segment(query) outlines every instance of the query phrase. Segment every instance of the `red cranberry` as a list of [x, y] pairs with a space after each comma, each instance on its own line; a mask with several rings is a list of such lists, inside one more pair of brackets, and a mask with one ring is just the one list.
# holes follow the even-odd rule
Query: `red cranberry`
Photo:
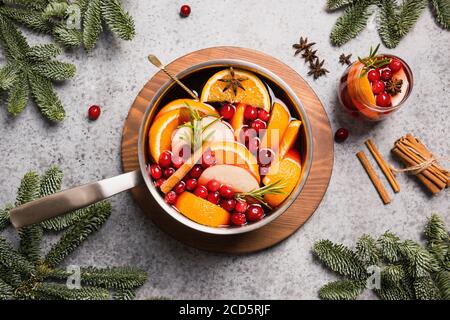
[[152, 178], [156, 180], [160, 179], [162, 176], [162, 171], [160, 167], [156, 164], [152, 164], [150, 167], [150, 173]]
[[254, 205], [252, 205], [249, 206], [246, 213], [248, 221], [252, 221], [253, 222], [258, 221], [262, 219], [264, 215], [264, 211], [261, 206], [252, 204]]
[[194, 194], [199, 197], [205, 199], [208, 197], [208, 191], [206, 187], [201, 185], [195, 189]]
[[239, 213], [245, 213], [247, 210], [248, 206], [247, 202], [246, 202], [242, 200], [238, 200], [236, 203], [235, 207], [235, 211]]
[[211, 192], [213, 193], [209, 193], [207, 197], [207, 200], [212, 203], [216, 205], [218, 205], [220, 200], [220, 194], [217, 192]]
[[216, 159], [214, 155], [210, 152], [206, 152], [202, 157], [201, 166], [205, 169], [210, 167], [211, 166], [215, 165], [216, 161]]
[[232, 212], [234, 210], [236, 203], [237, 202], [233, 199], [225, 199], [220, 201], [220, 206], [224, 209], [229, 212]]
[[266, 128], [266, 123], [260, 119], [255, 119], [251, 124], [252, 130], [253, 128], [256, 132], [260, 132], [259, 131]]
[[260, 175], [263, 175], [264, 176], [268, 174], [270, 169], [270, 165], [260, 165]]
[[223, 105], [220, 111], [220, 113], [223, 119], [227, 120], [231, 120], [233, 117], [235, 113], [235, 107], [232, 105], [228, 103], [227, 103]]
[[376, 97], [376, 104], [381, 107], [387, 107], [391, 106], [391, 97], [388, 93], [384, 92], [380, 94]]
[[166, 168], [164, 171], [164, 178], [168, 179], [171, 176], [175, 173], [175, 169], [170, 167], [171, 168]]
[[259, 108], [258, 111], [258, 118], [265, 122], [268, 122], [270, 118], [270, 113], [261, 108]]
[[165, 151], [160, 155], [158, 164], [163, 168], [167, 168], [171, 166], [172, 160], [172, 155], [170, 151]]
[[231, 186], [225, 184], [220, 187], [219, 192], [222, 197], [226, 199], [232, 199], [234, 195], [234, 192]]
[[210, 192], [215, 192], [219, 190], [221, 185], [221, 183], [216, 180], [212, 179], [214, 180], [210, 180], [207, 184], [207, 187]]
[[198, 183], [197, 179], [188, 179], [186, 182], [186, 186], [187, 190], [192, 191], [196, 189], [198, 184]]
[[97, 105], [91, 105], [88, 111], [88, 116], [91, 121], [95, 121], [96, 120], [100, 117], [101, 113], [101, 108]]
[[162, 184], [167, 180], [163, 178], [162, 178], [160, 179], [159, 179], [155, 182], [155, 186], [158, 188], [160, 188]]
[[256, 120], [258, 116], [258, 112], [256, 108], [252, 106], [248, 105], [247, 105], [244, 112], [244, 117], [247, 121], [251, 121]]
[[195, 165], [191, 170], [189, 174], [190, 177], [193, 178], [198, 179], [201, 175], [203, 171], [202, 166], [200, 165]]
[[248, 148], [251, 153], [253, 154], [257, 154], [260, 144], [260, 139], [256, 137], [250, 139], [248, 144]]
[[184, 159], [183, 158], [178, 156], [179, 157], [172, 157], [172, 164], [175, 169], [179, 169], [184, 163]]
[[402, 63], [397, 59], [393, 58], [390, 64], [389, 65], [389, 69], [392, 70], [393, 73], [395, 73], [401, 70], [402, 68]]
[[191, 12], [191, 10], [190, 6], [186, 5], [182, 5], [180, 9], [180, 16], [185, 18], [189, 16]]
[[372, 83], [372, 90], [375, 95], [377, 95], [383, 92], [385, 88], [385, 86], [384, 82], [377, 80]]
[[340, 128], [336, 131], [335, 136], [335, 141], [338, 142], [343, 142], [348, 138], [349, 134], [349, 133], [348, 129], [344, 128]]
[[231, 216], [231, 221], [233, 225], [240, 226], [245, 225], [247, 221], [246, 222], [246, 218], [245, 214], [241, 213], [233, 213]]
[[186, 189], [186, 183], [184, 181], [180, 181], [174, 188], [173, 190], [178, 194], [179, 194], [183, 193]]
[[375, 70], [370, 70], [368, 73], [368, 78], [370, 82], [374, 82], [380, 80], [380, 73], [379, 71], [374, 69]]
[[382, 71], [381, 76], [381, 80], [386, 81], [390, 80], [392, 78], [393, 74], [393, 73], [390, 69], [386, 69]]
[[263, 166], [266, 166], [272, 163], [273, 159], [274, 161], [275, 154], [271, 149], [265, 148], [264, 149], [260, 149], [258, 153], [258, 163]]
[[165, 196], [165, 200], [167, 203], [172, 205], [175, 204], [175, 203], [177, 199], [177, 195], [175, 191], [172, 191], [168, 192]]

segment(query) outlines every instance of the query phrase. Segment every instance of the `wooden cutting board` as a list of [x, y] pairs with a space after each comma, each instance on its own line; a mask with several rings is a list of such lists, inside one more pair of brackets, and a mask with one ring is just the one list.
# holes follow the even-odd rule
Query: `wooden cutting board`
[[[179, 58], [168, 65], [167, 69], [176, 74], [193, 65], [215, 59], [239, 59], [257, 64], [273, 72], [286, 82], [296, 94], [306, 110], [307, 116], [311, 123], [313, 139], [313, 155], [311, 171], [303, 190], [296, 200], [285, 213], [275, 220], [262, 228], [245, 234], [225, 236], [205, 234], [191, 229], [176, 221], [161, 209], [151, 195], [144, 184], [131, 191], [134, 198], [140, 207], [152, 220], [158, 227], [176, 239], [183, 243], [196, 248], [209, 251], [233, 254], [240, 254], [258, 251], [272, 246], [282, 241], [291, 235], [309, 219], [318, 207], [327, 189], [331, 177], [334, 157], [332, 132], [327, 115], [321, 102], [312, 89], [300, 75], [284, 63], [268, 55], [254, 50], [235, 47], [215, 47], [196, 51]], [[163, 72], [158, 72], [144, 87], [136, 98], [130, 110], [123, 129], [122, 148], [122, 160], [124, 173], [139, 169], [138, 154], [138, 137], [140, 125], [146, 109], [154, 95], [162, 85], [169, 80]]]

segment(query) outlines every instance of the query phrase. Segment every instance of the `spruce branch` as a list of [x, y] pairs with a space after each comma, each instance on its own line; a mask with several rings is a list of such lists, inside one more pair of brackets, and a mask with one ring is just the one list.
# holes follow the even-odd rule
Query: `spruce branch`
[[135, 35], [135, 27], [133, 19], [128, 12], [125, 11], [122, 6], [118, 0], [101, 0], [101, 7], [102, 15], [103, 19], [111, 30], [120, 38], [124, 40], [132, 40]]
[[389, 232], [386, 232], [377, 240], [381, 253], [384, 259], [391, 263], [395, 263], [401, 260], [401, 242], [399, 238], [395, 235]]
[[446, 0], [431, 0], [431, 4], [435, 15], [437, 23], [443, 28], [449, 30], [450, 30], [450, 2]]
[[345, 280], [337, 280], [339, 281], [332, 282], [322, 287], [319, 291], [319, 298], [326, 300], [352, 300], [356, 299], [359, 295], [365, 288], [365, 281]]
[[12, 247], [3, 237], [0, 237], [0, 265], [2, 265], [11, 272], [18, 273], [25, 276], [28, 276], [35, 272], [34, 266], [26, 259], [15, 250]]
[[450, 300], [450, 272], [446, 270], [442, 270], [438, 272], [434, 275], [434, 277], [435, 283], [440, 292], [441, 297], [445, 300]]
[[429, 243], [434, 242], [446, 242], [450, 241], [449, 235], [447, 231], [447, 227], [445, 225], [443, 221], [438, 215], [434, 214], [428, 219], [427, 225], [426, 223], [424, 234], [425, 233], [426, 238]]
[[359, 261], [360, 261], [366, 266], [378, 265], [380, 261], [380, 253], [377, 247], [377, 243], [371, 236], [367, 235], [363, 235], [358, 241], [356, 245], [356, 255]]
[[102, 288], [86, 287], [79, 289], [69, 289], [65, 284], [45, 283], [40, 283], [34, 290], [35, 294], [39, 296], [40, 295], [48, 299], [75, 300], [106, 300], [110, 298], [110, 295], [108, 291]]
[[1, 68], [0, 71], [0, 89], [7, 90], [12, 88], [13, 86], [17, 81], [19, 75], [18, 73], [18, 69], [16, 65], [12, 63], [8, 63], [8, 64]]
[[410, 300], [414, 298], [402, 285], [384, 285], [381, 289], [377, 289], [373, 291], [378, 295], [380, 299], [385, 300]]
[[74, 29], [70, 29], [63, 25], [58, 25], [54, 27], [52, 32], [53, 36], [57, 42], [61, 44], [65, 47], [70, 49], [71, 48], [76, 48], [81, 46], [83, 42], [83, 34], [80, 30]]
[[12, 205], [6, 205], [6, 206], [4, 209], [0, 210], [0, 231], [4, 230], [10, 223], [10, 210], [12, 209]]
[[7, 110], [11, 115], [16, 116], [22, 112], [25, 108], [28, 102], [29, 98], [29, 88], [27, 79], [25, 74], [17, 75], [16, 81], [14, 82], [9, 90], [9, 94], [7, 102]]
[[136, 291], [132, 289], [122, 289], [115, 291], [113, 294], [113, 298], [116, 300], [134, 300], [136, 296]]
[[359, 0], [327, 0], [327, 9], [331, 11], [342, 8], [346, 6], [354, 3], [358, 1]]
[[436, 260], [434, 258], [428, 251], [418, 244], [410, 240], [407, 240], [402, 243], [401, 249], [401, 253], [408, 263], [408, 268], [405, 270], [414, 278], [418, 278], [427, 276], [431, 272], [437, 271], [438, 268]]
[[92, 0], [88, 2], [86, 13], [84, 17], [83, 26], [83, 42], [86, 49], [93, 49], [98, 39], [100, 34], [103, 30], [102, 25], [101, 14], [102, 16], [101, 7], [101, 0]]
[[62, 52], [61, 48], [53, 44], [40, 44], [42, 45], [37, 45], [30, 48], [30, 49], [27, 53], [27, 57], [31, 60], [39, 62], [43, 62], [54, 58], [61, 54]]
[[5, 282], [4, 281], [0, 279], [0, 300], [8, 300], [13, 299], [13, 288]]
[[430, 275], [429, 275], [415, 279], [414, 283], [413, 283], [415, 295], [416, 300], [437, 300], [441, 299], [439, 291], [435, 284]]

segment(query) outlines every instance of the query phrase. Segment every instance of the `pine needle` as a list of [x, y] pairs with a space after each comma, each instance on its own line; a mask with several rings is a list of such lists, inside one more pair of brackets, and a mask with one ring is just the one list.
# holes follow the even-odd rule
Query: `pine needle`
[[64, 284], [44, 283], [40, 283], [34, 290], [35, 294], [43, 297], [47, 299], [75, 300], [107, 300], [111, 297], [107, 290], [100, 288], [84, 287], [80, 289], [70, 289]]
[[348, 280], [340, 280], [338, 281], [332, 282], [322, 287], [319, 291], [319, 298], [326, 300], [352, 300], [356, 299], [359, 295], [365, 288], [365, 283], [360, 281]]
[[124, 40], [132, 40], [135, 35], [135, 27], [133, 19], [123, 8], [118, 0], [102, 0], [101, 5], [102, 15], [103, 19], [112, 31], [120, 38]]
[[83, 33], [83, 41], [84, 45], [88, 50], [93, 49], [97, 41], [102, 30], [101, 11], [101, 0], [90, 0], [88, 4], [86, 12], [84, 17], [83, 28], [84, 26]]
[[447, 0], [431, 0], [431, 2], [436, 19], [437, 23], [443, 28], [449, 30], [450, 30], [450, 2]]

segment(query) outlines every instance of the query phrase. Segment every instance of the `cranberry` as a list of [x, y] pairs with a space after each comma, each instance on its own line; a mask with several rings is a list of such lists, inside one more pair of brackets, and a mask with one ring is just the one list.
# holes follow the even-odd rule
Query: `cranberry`
[[202, 185], [200, 185], [195, 189], [194, 194], [199, 197], [205, 199], [208, 197], [208, 191], [206, 187]]
[[214, 180], [210, 180], [207, 184], [207, 187], [210, 192], [215, 192], [219, 190], [221, 185], [219, 181], [212, 179]]
[[175, 191], [172, 191], [168, 192], [165, 196], [165, 200], [167, 203], [172, 205], [175, 204], [175, 203], [177, 199], [177, 195]]
[[336, 131], [335, 136], [335, 141], [338, 142], [343, 142], [348, 138], [349, 134], [349, 133], [348, 129], [344, 128], [340, 128]]
[[275, 154], [271, 149], [265, 148], [258, 151], [258, 163], [263, 166], [266, 166], [272, 163], [273, 159], [274, 161]]
[[238, 200], [236, 203], [235, 207], [235, 211], [239, 213], [245, 213], [247, 210], [248, 206], [247, 202], [246, 202], [242, 200]]
[[164, 178], [160, 178], [162, 179], [158, 179], [155, 183], [155, 186], [158, 188], [160, 188], [162, 185], [166, 180]]
[[209, 193], [207, 197], [207, 200], [212, 203], [216, 205], [219, 204], [220, 198], [220, 194], [217, 192], [211, 192], [213, 193]]
[[268, 174], [270, 169], [270, 165], [260, 165], [260, 175], [263, 175], [264, 176]]
[[264, 211], [261, 206], [253, 204], [248, 207], [246, 214], [248, 221], [252, 221], [253, 222], [258, 221], [262, 219], [264, 215]]
[[232, 199], [234, 195], [234, 192], [231, 186], [225, 184], [220, 187], [219, 192], [222, 197], [226, 199]]
[[229, 212], [232, 212], [234, 210], [236, 203], [237, 202], [233, 199], [225, 199], [220, 201], [220, 206], [224, 209]]
[[372, 82], [380, 80], [380, 72], [377, 70], [373, 69], [368, 72], [368, 78], [370, 82]]
[[186, 182], [186, 186], [187, 190], [192, 191], [196, 189], [198, 184], [198, 183], [197, 179], [188, 179]]
[[156, 164], [152, 164], [150, 167], [150, 173], [152, 178], [156, 180], [160, 179], [162, 176], [162, 171], [160, 167]]
[[270, 113], [269, 113], [263, 109], [261, 108], [259, 108], [258, 111], [258, 118], [263, 121], [266, 122], [268, 122], [270, 118]]
[[189, 16], [191, 12], [191, 10], [190, 6], [186, 5], [182, 5], [180, 9], [180, 16], [185, 18]]
[[260, 144], [260, 139], [256, 137], [250, 139], [248, 144], [248, 148], [251, 153], [253, 154], [257, 154]]
[[258, 112], [256, 108], [252, 106], [248, 105], [247, 105], [244, 112], [244, 117], [247, 121], [251, 121], [256, 120], [258, 116]]
[[201, 166], [205, 169], [211, 166], [215, 165], [216, 161], [216, 159], [214, 155], [210, 152], [206, 152], [202, 157]]
[[391, 79], [393, 75], [393, 73], [390, 69], [387, 69], [383, 70], [381, 74], [381, 78], [383, 81], [387, 81]]
[[101, 113], [101, 108], [97, 105], [92, 105], [91, 107], [90, 105], [88, 112], [88, 116], [91, 121], [95, 121], [96, 120], [100, 117]]
[[179, 194], [183, 193], [186, 189], [186, 183], [184, 181], [180, 181], [174, 188], [173, 190], [178, 194]]
[[246, 222], [246, 218], [245, 214], [241, 213], [233, 213], [231, 216], [231, 221], [233, 225], [240, 226], [245, 225], [247, 221]]
[[189, 174], [190, 177], [193, 178], [198, 179], [201, 175], [203, 171], [202, 166], [200, 165], [195, 165], [191, 170]]
[[385, 86], [384, 82], [377, 80], [372, 83], [372, 90], [375, 95], [377, 95], [383, 92], [385, 88]]
[[257, 133], [261, 130], [266, 128], [266, 122], [265, 122], [260, 119], [255, 119], [251, 124], [252, 129], [254, 129]]
[[393, 73], [395, 73], [401, 70], [402, 68], [402, 63], [397, 59], [393, 58], [390, 64], [389, 65], [389, 69], [392, 70]]
[[170, 167], [171, 168], [166, 168], [164, 171], [164, 178], [166, 178], [166, 179], [173, 175], [175, 173], [175, 169]]
[[376, 104], [381, 107], [389, 107], [391, 104], [391, 97], [388, 93], [384, 92], [382, 93], [376, 97]]
[[165, 151], [160, 155], [158, 164], [163, 168], [167, 168], [171, 166], [172, 160], [172, 155], [170, 151]]
[[172, 157], [172, 164], [175, 169], [179, 169], [184, 163], [184, 159], [182, 157], [178, 156], [179, 157]]
[[235, 107], [232, 105], [228, 103], [227, 103], [223, 105], [220, 111], [220, 113], [223, 119], [227, 120], [231, 120], [233, 117], [235, 113]]

